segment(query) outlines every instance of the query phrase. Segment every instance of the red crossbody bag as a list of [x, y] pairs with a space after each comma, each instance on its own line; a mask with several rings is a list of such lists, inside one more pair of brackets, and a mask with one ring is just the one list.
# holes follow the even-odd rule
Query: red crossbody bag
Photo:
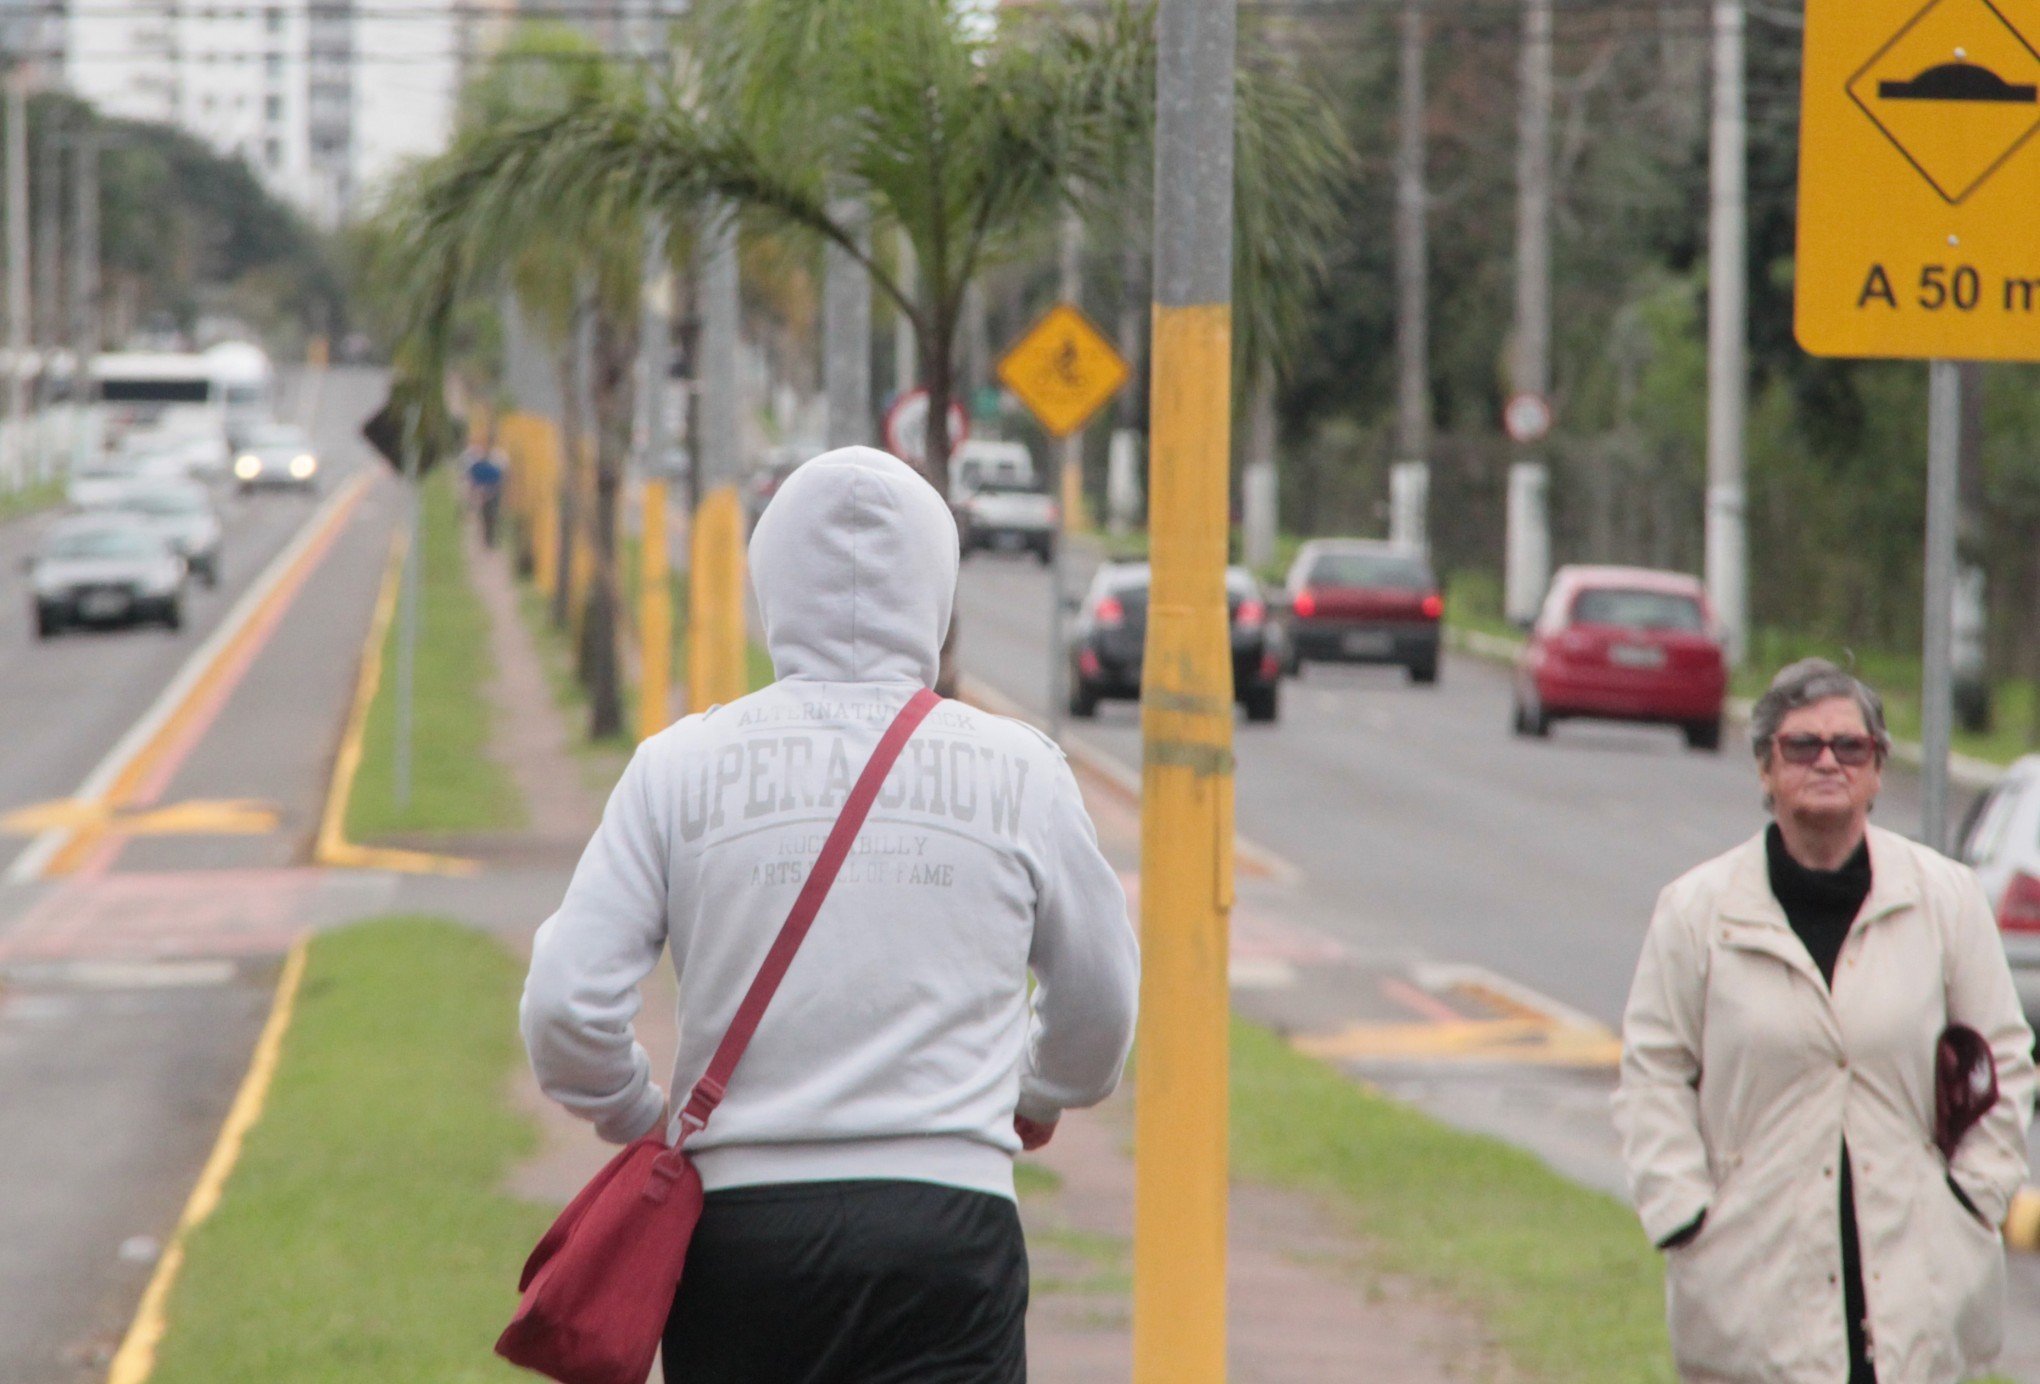
[[710, 1062], [680, 1113], [680, 1137], [670, 1148], [657, 1128], [619, 1152], [567, 1206], [530, 1255], [520, 1279], [521, 1302], [494, 1349], [504, 1358], [566, 1384], [645, 1384], [683, 1271], [688, 1244], [703, 1208], [703, 1183], [684, 1149], [687, 1140], [706, 1125], [840, 870], [885, 778], [913, 731], [941, 699], [922, 689], [897, 714], [856, 783], [815, 864]]

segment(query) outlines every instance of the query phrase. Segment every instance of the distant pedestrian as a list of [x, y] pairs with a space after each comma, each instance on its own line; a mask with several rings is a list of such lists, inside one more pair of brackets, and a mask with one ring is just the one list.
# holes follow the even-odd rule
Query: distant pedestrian
[[465, 478], [478, 516], [485, 548], [493, 549], [496, 545], [503, 484], [506, 472], [503, 454], [491, 441], [470, 448], [464, 457]]
[[1751, 739], [1772, 824], [1762, 833], [1671, 883], [1658, 899], [1628, 1003], [1616, 1119], [1643, 1228], [1666, 1253], [1671, 1344], [1682, 1379], [1702, 1384], [1952, 1384], [1983, 1368], [2001, 1348], [2005, 1273], [1999, 1227], [2027, 1169], [2025, 1131], [2034, 1104], [2033, 1036], [2023, 1016], [1988, 903], [1971, 870], [1869, 821], [1889, 747], [1880, 698], [1850, 673], [1814, 658], [1781, 670], [1752, 713]]
[[538, 931], [522, 1009], [522, 1030], [543, 1089], [614, 1142], [680, 1127], [708, 1194], [665, 1334], [666, 1377], [695, 1384], [1004, 1384], [1025, 1379], [1026, 1257], [1014, 1201], [1013, 1155], [1047, 1141], [1064, 1109], [1097, 1103], [1116, 1086], [1131, 1042], [1139, 960], [1119, 878], [1100, 852], [1074, 778], [1055, 745], [1028, 727], [955, 702], [939, 703], [909, 740], [706, 1127], [694, 1109], [672, 1111], [631, 1031], [639, 984], [668, 949], [678, 981], [680, 1040], [673, 1090], [695, 1086], [880, 736], [910, 699], [933, 684], [958, 577], [958, 531], [939, 494], [898, 459], [855, 446], [827, 453], [794, 471], [761, 515], [748, 547], [756, 597], [779, 681], [732, 704], [687, 717], [638, 748], [556, 914]]

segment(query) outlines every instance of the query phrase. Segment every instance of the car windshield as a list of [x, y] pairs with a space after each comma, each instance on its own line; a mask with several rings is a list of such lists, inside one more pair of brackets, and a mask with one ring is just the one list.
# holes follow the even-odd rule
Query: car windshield
[[251, 429], [247, 435], [247, 447], [263, 449], [304, 448], [309, 446], [309, 439], [302, 429], [286, 425], [274, 425], [266, 427]]
[[1576, 600], [1573, 611], [1573, 622], [1645, 631], [1701, 632], [1706, 628], [1699, 601], [1694, 597], [1667, 592], [1613, 588], [1597, 588], [1582, 592]]
[[195, 516], [203, 513], [207, 502], [201, 494], [168, 491], [155, 492], [138, 492], [122, 497], [118, 508], [158, 518]]
[[161, 552], [161, 544], [146, 532], [128, 528], [97, 528], [76, 530], [55, 534], [48, 541], [45, 554], [54, 558], [80, 560], [146, 558]]
[[1433, 585], [1429, 572], [1420, 560], [1403, 554], [1359, 552], [1335, 552], [1321, 555], [1314, 559], [1309, 570], [1308, 585], [1329, 587], [1381, 588], [1409, 591], [1428, 591]]
[[980, 496], [1013, 495], [1034, 495], [1044, 493], [1037, 487], [1025, 484], [1006, 482], [991, 482], [980, 486], [975, 493]]

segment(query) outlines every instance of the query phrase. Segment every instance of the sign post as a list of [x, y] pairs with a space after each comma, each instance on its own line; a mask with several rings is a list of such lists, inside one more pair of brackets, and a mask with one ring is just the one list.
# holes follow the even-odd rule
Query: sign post
[[2040, 207], [2040, 12], [1994, 0], [1808, 0], [1803, 77], [1795, 326], [1800, 345], [1815, 355], [1929, 360], [1931, 369], [1922, 696], [1923, 784], [1922, 840], [1946, 848], [1948, 754], [1953, 709], [1950, 670], [1959, 413], [1954, 360], [2040, 360], [2040, 262], [2034, 259], [2034, 207]]
[[[1049, 718], [1052, 729], [1059, 735], [1066, 702], [1065, 629], [1067, 578], [1064, 535], [1082, 493], [1073, 459], [1077, 452], [1072, 440], [1095, 412], [1121, 390], [1129, 376], [1129, 368], [1107, 338], [1069, 301], [1058, 303], [1005, 354], [997, 365], [997, 377], [1022, 401], [1051, 435], [1065, 442], [1056, 489], [1063, 522], [1056, 538], [1051, 589]], [[1074, 232], [1066, 226], [1063, 274], [1066, 294], [1075, 288]]]

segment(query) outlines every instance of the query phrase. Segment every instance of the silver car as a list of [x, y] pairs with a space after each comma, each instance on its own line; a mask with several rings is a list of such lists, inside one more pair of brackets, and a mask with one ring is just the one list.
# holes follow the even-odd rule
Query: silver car
[[239, 449], [233, 463], [233, 473], [240, 490], [244, 493], [257, 487], [286, 486], [310, 491], [317, 488], [320, 463], [311, 438], [304, 429], [289, 424], [271, 423], [252, 427], [241, 437]]
[[46, 531], [36, 554], [28, 562], [37, 637], [47, 639], [67, 627], [158, 622], [172, 630], [180, 629], [188, 565], [157, 529], [129, 515], [92, 514], [61, 520]]
[[131, 515], [161, 533], [185, 560], [192, 574], [208, 588], [216, 587], [219, 581], [223, 530], [206, 488], [196, 483], [159, 482], [133, 485], [119, 494], [110, 507], [113, 512]]
[[2040, 1015], [2040, 755], [2028, 755], [2014, 762], [1999, 781], [1973, 806], [1960, 835], [1959, 858], [1974, 868], [1995, 913], [2003, 942], [2028, 1015]]

